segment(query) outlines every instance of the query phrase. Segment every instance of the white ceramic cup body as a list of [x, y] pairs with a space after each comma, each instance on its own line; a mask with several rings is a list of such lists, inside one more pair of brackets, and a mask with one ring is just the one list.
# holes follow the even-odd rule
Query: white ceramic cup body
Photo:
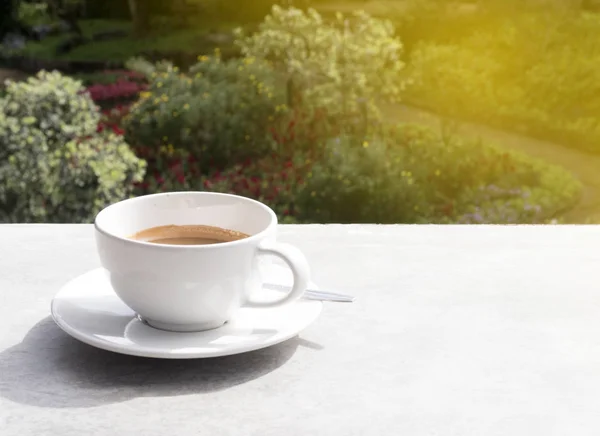
[[[277, 219], [275, 213], [264, 204], [244, 197], [226, 194], [199, 192], [175, 192], [143, 196], [122, 201], [109, 206], [100, 212], [95, 219], [96, 244], [102, 266], [107, 270], [113, 289], [124, 303], [154, 327], [175, 331], [199, 331], [218, 327], [234, 317], [237, 310], [243, 305], [272, 306], [287, 304], [300, 297], [305, 290], [309, 280], [309, 269], [305, 258], [296, 248], [276, 242]], [[164, 245], [134, 240], [129, 237], [142, 230], [163, 225], [209, 225], [242, 232], [251, 236], [240, 240], [210, 245]], [[294, 276], [293, 290], [278, 301], [265, 303], [252, 302], [251, 295], [261, 289], [260, 262], [268, 260], [260, 254], [274, 255], [283, 259], [291, 269]]]

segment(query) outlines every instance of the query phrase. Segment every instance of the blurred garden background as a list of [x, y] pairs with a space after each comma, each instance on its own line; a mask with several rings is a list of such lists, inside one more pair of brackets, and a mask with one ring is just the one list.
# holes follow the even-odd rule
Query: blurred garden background
[[234, 193], [255, 198], [272, 206], [283, 223], [600, 223], [600, 0], [305, 0], [278, 3], [270, 0], [0, 0], [0, 222], [90, 222], [101, 208], [123, 198], [157, 192], [200, 190]]

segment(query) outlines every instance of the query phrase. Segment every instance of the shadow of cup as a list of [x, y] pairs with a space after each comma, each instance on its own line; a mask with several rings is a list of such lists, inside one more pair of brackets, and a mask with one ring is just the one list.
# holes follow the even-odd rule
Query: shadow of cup
[[261, 377], [277, 369], [292, 357], [301, 341], [297, 337], [272, 347], [238, 355], [206, 359], [175, 360], [143, 358], [113, 353], [91, 347], [68, 336], [55, 325], [51, 318], [47, 317], [34, 326], [20, 343], [0, 353], [0, 395], [14, 402], [41, 407], [57, 408], [90, 407], [126, 401], [136, 397], [153, 396], [170, 396], [206, 393], [227, 389]]

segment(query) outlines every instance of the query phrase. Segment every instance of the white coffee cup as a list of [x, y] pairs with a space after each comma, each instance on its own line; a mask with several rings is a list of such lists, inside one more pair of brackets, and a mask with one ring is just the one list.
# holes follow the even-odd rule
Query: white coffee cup
[[[101, 264], [108, 272], [112, 286], [122, 301], [153, 327], [173, 331], [198, 331], [216, 328], [231, 320], [241, 306], [268, 307], [280, 306], [293, 302], [303, 294], [309, 281], [309, 266], [303, 254], [296, 247], [276, 242], [277, 217], [269, 207], [255, 200], [235, 195], [200, 192], [176, 192], [150, 195], [125, 200], [108, 206], [97, 215], [95, 221], [96, 242]], [[165, 245], [131, 239], [131, 235], [143, 230], [163, 225], [209, 225], [245, 233], [251, 236], [236, 241], [207, 245]], [[274, 255], [284, 260], [291, 269], [294, 280], [292, 291], [276, 301], [255, 301], [252, 294], [260, 292], [262, 281], [259, 267], [262, 255]]]

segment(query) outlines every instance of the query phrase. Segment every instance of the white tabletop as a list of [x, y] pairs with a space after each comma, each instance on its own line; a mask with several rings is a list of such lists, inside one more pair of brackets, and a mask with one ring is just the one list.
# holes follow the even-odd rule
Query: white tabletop
[[539, 227], [467, 226], [282, 226], [279, 240], [296, 244], [305, 251], [312, 265], [314, 281], [326, 289], [354, 294], [359, 298], [354, 304], [327, 304], [319, 320], [297, 338], [275, 347], [244, 355], [208, 360], [174, 361], [144, 359], [113, 354], [81, 344], [62, 333], [49, 318], [49, 304], [55, 292], [68, 280], [98, 266], [91, 225], [0, 226], [0, 436], [185, 435], [324, 436], [436, 436], [579, 436], [600, 434], [600, 274], [600, 227], [586, 226]]

